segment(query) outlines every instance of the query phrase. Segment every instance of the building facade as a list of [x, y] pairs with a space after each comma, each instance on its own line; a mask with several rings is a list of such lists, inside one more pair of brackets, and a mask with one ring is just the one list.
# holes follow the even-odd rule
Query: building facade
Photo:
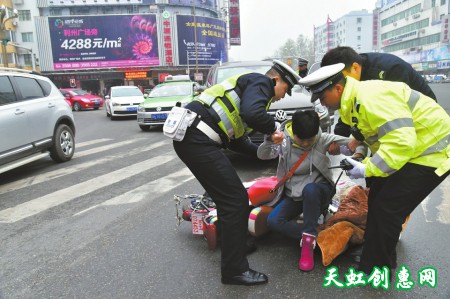
[[383, 0], [379, 11], [380, 33], [380, 51], [395, 54], [411, 64], [418, 72], [425, 74], [448, 74], [450, 69], [449, 24], [449, 13], [450, 11], [449, 0]]
[[340, 46], [349, 46], [360, 52], [372, 51], [373, 47], [373, 43], [374, 31], [376, 35], [376, 28], [373, 23], [373, 14], [368, 12], [367, 10], [363, 10], [359, 11], [352, 11], [334, 21], [329, 18], [326, 23], [314, 28], [314, 42], [315, 60], [320, 61], [325, 53], [331, 49]]
[[140, 85], [143, 89], [157, 84], [170, 74], [187, 74], [201, 83], [211, 65], [219, 61], [227, 61], [229, 44], [228, 27], [228, 15], [231, 2], [239, 2], [235, 0], [220, 1], [216, 0], [38, 0], [34, 1], [12, 0], [12, 6], [19, 12], [16, 26], [10, 32], [14, 44], [10, 61], [12, 67], [33, 68], [52, 79], [58, 87], [75, 86], [101, 94], [105, 93], [111, 85]]

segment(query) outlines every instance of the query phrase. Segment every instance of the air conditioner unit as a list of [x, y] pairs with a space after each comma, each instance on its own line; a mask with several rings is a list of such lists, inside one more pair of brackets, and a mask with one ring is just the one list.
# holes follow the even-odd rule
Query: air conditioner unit
[[396, 27], [397, 25], [396, 21], [395, 23], [394, 21], [393, 26]]
[[412, 16], [415, 20], [416, 19], [420, 17], [420, 13], [417, 13]]
[[420, 33], [424, 34], [425, 33], [425, 29], [421, 29], [420, 32]]

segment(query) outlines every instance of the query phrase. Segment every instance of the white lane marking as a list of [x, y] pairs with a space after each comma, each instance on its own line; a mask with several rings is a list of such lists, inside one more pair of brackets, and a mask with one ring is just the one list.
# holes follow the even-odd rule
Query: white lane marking
[[138, 139], [128, 140], [111, 144], [94, 148], [80, 152], [76, 151], [74, 155], [74, 158], [77, 158], [89, 155], [100, 152], [109, 150], [115, 148], [130, 144], [143, 139], [144, 138], [142, 138]]
[[[103, 164], [114, 160], [118, 158], [118, 155], [110, 155], [96, 160], [78, 164], [68, 167], [48, 172], [38, 175], [15, 181], [0, 186], [0, 194], [16, 190], [54, 179], [80, 171], [99, 164]], [[165, 145], [171, 142], [170, 138], [168, 140], [161, 141], [153, 144], [136, 148], [126, 153], [120, 155], [120, 159], [121, 158], [132, 156], [142, 152], [146, 152]]]
[[431, 217], [428, 213], [429, 201], [430, 197], [428, 196], [422, 201], [421, 205], [425, 218], [425, 222], [437, 222], [445, 224], [450, 224], [450, 212], [449, 214], [450, 206], [450, 178], [448, 177], [437, 187], [441, 190], [439, 193], [443, 196], [441, 203], [436, 207], [437, 211], [437, 216]]
[[109, 138], [104, 138], [102, 139], [97, 139], [89, 141], [84, 142], [76, 143], [76, 148], [78, 148], [86, 146], [95, 144], [104, 142], [114, 140]]
[[95, 178], [43, 196], [4, 210], [0, 211], [0, 223], [13, 223], [69, 201], [99, 189], [113, 184], [120, 181], [131, 177], [155, 167], [159, 166], [172, 160], [177, 156], [172, 154], [173, 155], [167, 155], [155, 157], [127, 167], [122, 168], [117, 170]]
[[160, 178], [154, 181], [148, 183], [135, 189], [129, 191], [123, 194], [99, 204], [88, 208], [73, 215], [73, 216], [77, 216], [101, 206], [110, 206], [128, 204], [134, 203], [147, 200], [151, 201], [152, 199], [162, 195], [179, 186], [195, 178], [194, 177], [188, 168], [185, 168], [176, 172]]

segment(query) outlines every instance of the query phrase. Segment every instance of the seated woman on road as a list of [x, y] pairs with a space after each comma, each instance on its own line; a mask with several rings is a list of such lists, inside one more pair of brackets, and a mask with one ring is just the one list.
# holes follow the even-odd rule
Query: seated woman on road
[[[267, 224], [272, 231], [276, 231], [299, 240], [301, 248], [299, 267], [301, 271], [312, 271], [314, 264], [313, 251], [317, 234], [318, 219], [322, 213], [328, 206], [335, 192], [332, 172], [329, 168], [331, 163], [330, 158], [326, 155], [329, 145], [334, 142], [344, 146], [351, 140], [345, 137], [324, 133], [320, 130], [319, 117], [315, 111], [296, 111], [291, 120], [283, 123], [281, 130], [285, 136], [282, 144], [275, 144], [268, 138], [259, 146], [257, 154], [260, 159], [271, 159], [279, 157], [277, 172], [278, 182], [288, 173], [305, 152], [306, 158], [294, 172], [292, 177], [281, 186], [277, 196], [269, 205], [274, 207], [267, 220]], [[354, 157], [363, 157], [367, 154], [364, 146], [359, 146], [356, 150]], [[297, 223], [296, 218], [303, 212], [304, 225]]]

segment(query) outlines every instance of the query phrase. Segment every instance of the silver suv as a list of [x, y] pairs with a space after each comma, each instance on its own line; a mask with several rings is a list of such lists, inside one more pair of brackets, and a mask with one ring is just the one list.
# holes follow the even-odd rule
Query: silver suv
[[75, 128], [73, 115], [71, 109], [58, 89], [49, 79], [20, 69], [0, 68], [0, 173], [2, 173], [30, 162], [49, 156], [56, 162], [63, 162], [71, 159], [75, 151]]
[[[317, 101], [315, 103], [311, 103], [311, 94], [299, 85], [295, 85], [292, 91], [292, 96], [286, 95], [282, 100], [272, 103], [268, 110], [269, 114], [273, 115], [274, 119], [280, 123], [292, 117], [296, 110], [314, 110], [319, 114], [320, 120], [320, 125], [323, 131], [329, 132], [334, 119], [330, 117], [328, 110]], [[268, 71], [273, 64], [271, 61], [241, 61], [237, 62], [217, 63], [211, 67], [208, 73], [206, 85], [208, 87], [221, 82], [229, 77], [240, 74], [254, 72], [264, 74]], [[254, 143], [261, 143], [263, 136], [260, 134], [256, 133], [250, 137]]]

